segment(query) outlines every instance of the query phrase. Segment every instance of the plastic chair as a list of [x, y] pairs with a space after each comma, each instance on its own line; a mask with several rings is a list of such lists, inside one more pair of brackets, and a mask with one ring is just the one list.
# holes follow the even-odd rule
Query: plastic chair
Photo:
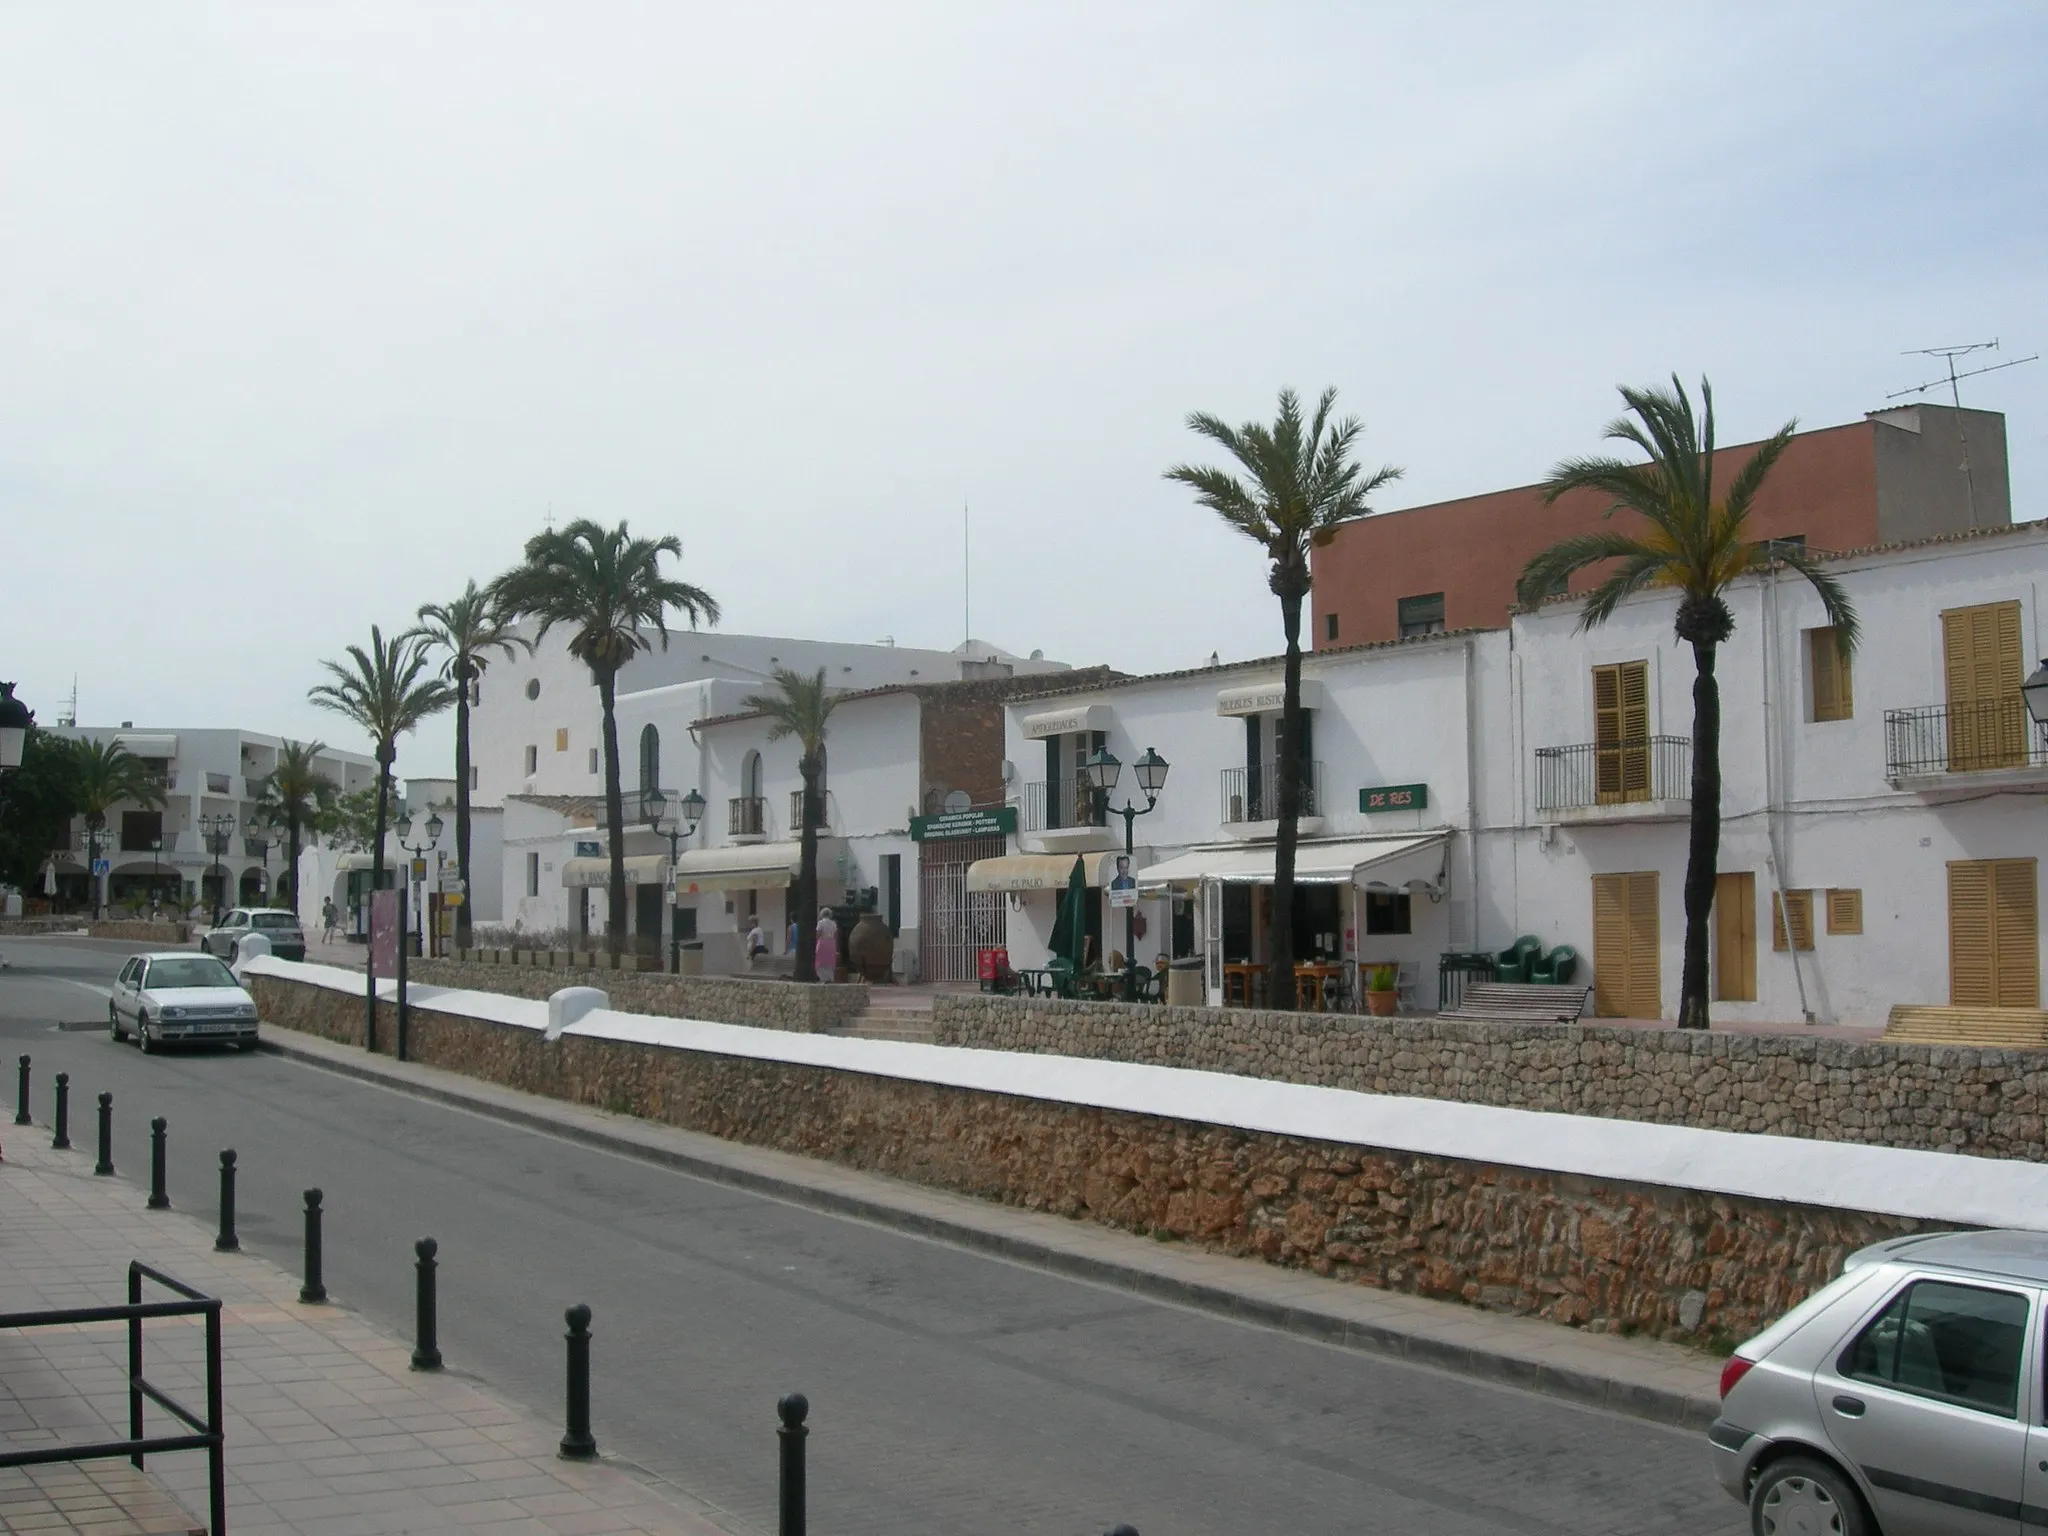
[[1533, 959], [1529, 967], [1529, 981], [1556, 984], [1569, 984], [1573, 978], [1579, 958], [1574, 948], [1560, 944], [1546, 955]]
[[1519, 983], [1528, 981], [1530, 967], [1543, 948], [1541, 940], [1533, 935], [1525, 935], [1518, 938], [1509, 949], [1497, 953], [1494, 959], [1494, 980], [1498, 982]]

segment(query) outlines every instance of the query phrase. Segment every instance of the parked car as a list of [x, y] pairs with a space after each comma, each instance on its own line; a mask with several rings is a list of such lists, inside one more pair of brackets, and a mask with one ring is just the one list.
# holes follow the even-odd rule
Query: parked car
[[240, 940], [252, 932], [261, 932], [270, 943], [272, 953], [280, 959], [302, 961], [305, 957], [305, 936], [296, 913], [285, 909], [254, 908], [230, 910], [219, 925], [202, 932], [198, 942], [201, 949], [233, 964], [238, 957]]
[[258, 1035], [257, 1006], [227, 966], [216, 956], [174, 952], [132, 956], [117, 976], [109, 1002], [109, 1029], [114, 1041], [124, 1041], [132, 1030], [145, 1053], [153, 1053], [164, 1044], [202, 1040], [223, 1040], [253, 1047]]
[[1721, 1413], [1708, 1432], [1715, 1472], [1727, 1491], [1748, 1504], [1755, 1533], [1819, 1532], [1845, 1536], [1970, 1536], [2048, 1523], [2048, 1340], [2048, 1233], [1997, 1230], [1914, 1235], [1875, 1245], [1852, 1255], [1840, 1277], [1738, 1348], [1721, 1373]]

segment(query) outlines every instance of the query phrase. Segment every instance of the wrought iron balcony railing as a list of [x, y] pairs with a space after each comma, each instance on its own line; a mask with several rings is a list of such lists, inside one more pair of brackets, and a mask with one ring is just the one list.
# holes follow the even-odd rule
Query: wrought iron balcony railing
[[766, 831], [766, 796], [740, 796], [729, 798], [729, 812], [728, 833], [733, 836], [764, 836]]
[[1657, 801], [1690, 800], [1692, 744], [1688, 737], [1651, 736], [1610, 743], [1584, 743], [1535, 750], [1537, 811], [1570, 810]]
[[1053, 781], [1029, 781], [1024, 786], [1022, 823], [1025, 831], [1104, 827], [1107, 823], [1105, 800], [1083, 781], [1062, 779]]
[[1893, 778], [2048, 767], [2048, 742], [2033, 724], [2021, 696], [2015, 694], [2009, 698], [1974, 703], [1888, 710], [1885, 716], [1887, 776]]
[[[1276, 820], [1279, 816], [1278, 763], [1268, 762], [1222, 770], [1220, 777], [1222, 820], [1226, 825]], [[1322, 791], [1322, 762], [1310, 761], [1302, 765], [1298, 783], [1297, 814], [1303, 818], [1324, 815]]]
[[[800, 788], [789, 793], [789, 818], [788, 825], [793, 838], [801, 834], [803, 823], [803, 792]], [[830, 803], [828, 793], [821, 787], [819, 794], [818, 825], [822, 831], [830, 826]]]

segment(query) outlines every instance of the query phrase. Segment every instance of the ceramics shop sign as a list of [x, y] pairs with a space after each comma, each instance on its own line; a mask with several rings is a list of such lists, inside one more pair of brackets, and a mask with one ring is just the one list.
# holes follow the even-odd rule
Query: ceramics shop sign
[[1007, 836], [1017, 831], [1017, 810], [1013, 805], [993, 808], [979, 808], [911, 818], [910, 833], [914, 841]]
[[1359, 808], [1362, 813], [1425, 809], [1428, 802], [1427, 787], [1424, 783], [1392, 786], [1362, 787], [1359, 792]]

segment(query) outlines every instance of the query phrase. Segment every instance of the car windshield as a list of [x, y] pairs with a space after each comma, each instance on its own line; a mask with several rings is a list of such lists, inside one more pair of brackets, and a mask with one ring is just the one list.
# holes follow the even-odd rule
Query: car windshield
[[256, 929], [292, 929], [298, 926], [296, 916], [286, 912], [260, 912], [252, 915], [251, 921]]
[[158, 960], [150, 963], [145, 984], [152, 989], [219, 987], [239, 987], [239, 983], [225, 964], [211, 956], [193, 956]]

